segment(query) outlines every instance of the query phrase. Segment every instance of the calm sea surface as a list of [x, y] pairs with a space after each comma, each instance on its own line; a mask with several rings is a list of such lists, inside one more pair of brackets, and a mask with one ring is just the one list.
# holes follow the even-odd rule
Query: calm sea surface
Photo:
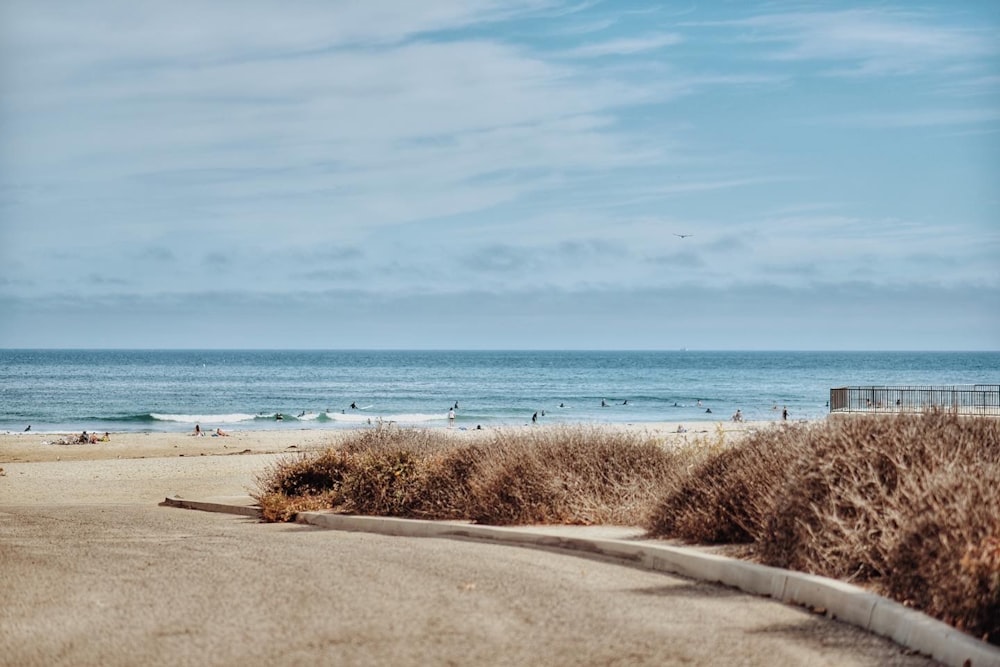
[[448, 411], [457, 403], [456, 427], [527, 423], [536, 411], [542, 423], [605, 423], [727, 419], [738, 407], [749, 420], [779, 419], [773, 406], [787, 406], [792, 419], [824, 417], [830, 388], [847, 385], [953, 385], [1000, 382], [1000, 352], [970, 353], [842, 352], [742, 352], [416, 351], [186, 351], [0, 350], [0, 431], [21, 431], [30, 424], [33, 431], [186, 431], [198, 422], [203, 428], [256, 429], [337, 428], [384, 420], [417, 425], [446, 425]]

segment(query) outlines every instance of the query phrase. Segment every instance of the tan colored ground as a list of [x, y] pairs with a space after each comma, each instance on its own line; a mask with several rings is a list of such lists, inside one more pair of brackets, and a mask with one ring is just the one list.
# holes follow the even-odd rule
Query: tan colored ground
[[[0, 586], [5, 603], [0, 606], [0, 665], [127, 665], [474, 664], [795, 665], [920, 666], [934, 664], [883, 639], [795, 607], [682, 578], [543, 551], [472, 542], [344, 533], [157, 506], [165, 496], [202, 497], [246, 494], [257, 474], [286, 453], [325, 448], [345, 431], [286, 431], [241, 432], [226, 438], [194, 437], [183, 434], [113, 434], [110, 442], [91, 445], [54, 445], [50, 435], [0, 435]], [[715, 425], [699, 423], [678, 435], [676, 425], [642, 426], [670, 442], [716, 437]], [[750, 425], [724, 424], [726, 438]], [[454, 431], [457, 438], [476, 437], [481, 433]]]
[[[230, 431], [228, 437], [196, 436], [186, 433], [111, 433], [109, 441], [90, 444], [60, 444], [60, 440], [73, 441], [76, 436], [33, 433], [0, 434], [0, 463], [121, 459], [156, 458], [275, 453], [316, 450], [331, 446], [353, 431], [347, 430], [302, 429], [297, 430]], [[740, 435], [749, 429], [771, 427], [775, 422], [717, 422], [655, 423], [628, 425], [603, 425], [598, 428], [630, 430], [649, 433], [669, 444], [716, 438], [720, 428], [728, 439]], [[472, 438], [491, 434], [491, 429], [480, 431], [440, 428], [441, 433], [458, 438]], [[516, 429], [547, 429], [561, 426], [510, 427]], [[683, 433], [678, 433], [678, 427], [683, 428]]]

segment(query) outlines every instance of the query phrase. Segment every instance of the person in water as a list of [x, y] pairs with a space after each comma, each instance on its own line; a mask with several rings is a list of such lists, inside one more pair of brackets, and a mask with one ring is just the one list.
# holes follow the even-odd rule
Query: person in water
[[358, 409], [356, 402], [352, 402], [349, 407], [350, 407], [350, 409], [354, 410]]

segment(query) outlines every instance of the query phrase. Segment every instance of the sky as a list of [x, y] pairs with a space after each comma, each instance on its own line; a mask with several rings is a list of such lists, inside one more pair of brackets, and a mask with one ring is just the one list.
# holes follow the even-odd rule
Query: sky
[[1000, 3], [991, 0], [840, 2], [693, 2], [554, 0], [165, 1], [6, 1], [0, 4], [0, 347], [141, 348], [1000, 350]]

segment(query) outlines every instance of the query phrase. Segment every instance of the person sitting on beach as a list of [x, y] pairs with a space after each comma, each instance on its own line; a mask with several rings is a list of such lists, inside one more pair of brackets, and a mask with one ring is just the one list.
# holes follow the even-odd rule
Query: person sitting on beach
[[192, 434], [194, 436], [202, 436], [203, 434], [199, 424], [196, 424], [196, 425]]
[[678, 425], [677, 428], [677, 433], [686, 433], [687, 429], [682, 425]]
[[110, 441], [110, 436], [109, 432], [105, 432], [105, 434], [100, 439], [101, 442], [106, 442]]
[[743, 421], [743, 417], [740, 409], [736, 409], [738, 410], [733, 414], [732, 419], [732, 421], [737, 422], [741, 422]]
[[97, 433], [96, 432], [91, 434], [90, 434], [88, 442], [90, 443], [88, 444], [95, 444], [99, 441]]
[[81, 444], [85, 444], [89, 443], [90, 439], [87, 431], [83, 431], [81, 435], [78, 437], [77, 442]]
[[215, 435], [221, 437], [228, 437], [229, 435], [228, 433], [224, 432], [221, 428], [217, 428]]

